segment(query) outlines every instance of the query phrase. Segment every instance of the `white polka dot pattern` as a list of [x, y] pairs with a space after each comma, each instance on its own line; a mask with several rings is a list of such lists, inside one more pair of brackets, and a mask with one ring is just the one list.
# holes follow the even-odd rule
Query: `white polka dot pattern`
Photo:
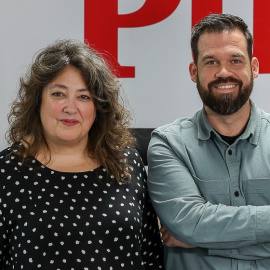
[[10, 149], [0, 152], [0, 269], [77, 269], [118, 269], [138, 270], [143, 269], [163, 269], [161, 264], [162, 258], [161, 244], [154, 211], [151, 206], [146, 187], [146, 173], [141, 160], [136, 150], [129, 149], [124, 153], [133, 167], [131, 183], [126, 184], [117, 184], [113, 178], [108, 176], [104, 168], [100, 167], [92, 171], [81, 173], [65, 173], [51, 170], [33, 159], [33, 166], [23, 166], [13, 154], [9, 155]]

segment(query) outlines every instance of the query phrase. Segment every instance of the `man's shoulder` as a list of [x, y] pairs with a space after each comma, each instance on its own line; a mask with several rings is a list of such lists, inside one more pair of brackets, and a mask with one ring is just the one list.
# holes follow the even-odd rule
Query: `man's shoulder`
[[199, 111], [192, 117], [182, 117], [178, 118], [172, 122], [159, 127], [154, 130], [154, 132], [162, 134], [178, 134], [187, 131], [191, 131], [192, 133], [192, 130], [197, 129], [198, 121], [198, 114], [201, 112]]
[[266, 120], [268, 123], [269, 125], [270, 121], [270, 113], [267, 112], [263, 110], [259, 109], [261, 115], [261, 119], [264, 120]]

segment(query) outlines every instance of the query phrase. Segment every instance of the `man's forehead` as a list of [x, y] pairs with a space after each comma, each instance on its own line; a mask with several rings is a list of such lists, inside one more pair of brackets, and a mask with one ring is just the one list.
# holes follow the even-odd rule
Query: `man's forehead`
[[247, 53], [247, 48], [248, 46], [247, 41], [244, 35], [240, 30], [236, 29], [234, 30], [227, 30], [220, 32], [214, 31], [216, 32], [204, 32], [200, 37], [198, 41], [198, 52], [200, 55], [200, 52], [205, 51], [214, 51], [218, 49], [223, 50], [223, 48], [237, 48], [245, 53]]

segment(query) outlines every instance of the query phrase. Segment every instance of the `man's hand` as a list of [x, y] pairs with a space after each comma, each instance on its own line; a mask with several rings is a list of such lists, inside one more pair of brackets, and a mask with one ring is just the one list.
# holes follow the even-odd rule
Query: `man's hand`
[[183, 242], [175, 238], [168, 232], [166, 228], [162, 226], [160, 229], [160, 231], [162, 235], [162, 239], [165, 245], [169, 247], [176, 247], [189, 248], [193, 248], [197, 247]]

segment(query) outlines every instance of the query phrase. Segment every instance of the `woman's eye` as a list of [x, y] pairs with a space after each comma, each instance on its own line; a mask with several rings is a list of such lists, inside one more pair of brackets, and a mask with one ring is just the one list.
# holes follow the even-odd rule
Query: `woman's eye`
[[64, 93], [60, 92], [54, 92], [53, 91], [52, 96], [59, 97], [65, 96], [64, 95]]
[[81, 95], [80, 98], [84, 100], [90, 100], [92, 98], [90, 96], [86, 95]]

